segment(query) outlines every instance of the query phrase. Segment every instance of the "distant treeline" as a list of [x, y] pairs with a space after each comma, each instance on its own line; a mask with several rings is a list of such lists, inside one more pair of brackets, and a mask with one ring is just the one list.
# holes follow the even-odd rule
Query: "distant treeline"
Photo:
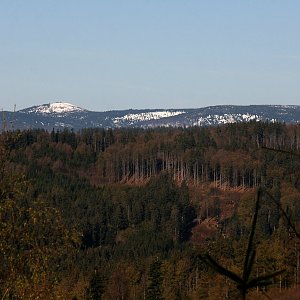
[[268, 123], [252, 122], [250, 123], [231, 124], [219, 127], [176, 129], [156, 129], [152, 130], [134, 129], [105, 130], [101, 129], [85, 129], [78, 133], [69, 130], [46, 132], [47, 131], [32, 130], [20, 132], [7, 133], [7, 143], [11, 150], [24, 149], [26, 154], [22, 159], [29, 159], [34, 158], [37, 164], [49, 164], [53, 170], [66, 173], [72, 170], [83, 174], [95, 184], [118, 183], [142, 184], [148, 181], [152, 177], [162, 172], [168, 172], [178, 184], [183, 181], [189, 184], [198, 185], [204, 182], [213, 182], [215, 186], [226, 188], [254, 187], [266, 183], [267, 177], [267, 168], [260, 156], [265, 155], [275, 155], [260, 151], [261, 147], [280, 149], [299, 150], [300, 146], [300, 125], [286, 125], [279, 123]]

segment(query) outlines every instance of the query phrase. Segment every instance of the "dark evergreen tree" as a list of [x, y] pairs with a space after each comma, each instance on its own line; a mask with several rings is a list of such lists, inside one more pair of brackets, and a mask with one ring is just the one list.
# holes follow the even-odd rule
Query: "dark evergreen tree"
[[162, 262], [158, 259], [157, 259], [150, 265], [149, 276], [149, 283], [147, 291], [147, 300], [158, 300], [163, 299], [162, 294], [162, 279], [163, 281], [161, 269]]
[[90, 283], [89, 287], [87, 291], [87, 299], [94, 300], [101, 300], [102, 298], [103, 292], [104, 294], [105, 281], [103, 276], [99, 270], [95, 268], [94, 271], [94, 273], [90, 281]]

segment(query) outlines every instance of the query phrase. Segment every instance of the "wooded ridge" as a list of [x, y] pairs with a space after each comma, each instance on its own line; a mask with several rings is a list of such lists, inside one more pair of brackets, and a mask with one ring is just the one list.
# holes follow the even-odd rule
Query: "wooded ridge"
[[108, 111], [102, 112], [90, 111], [69, 103], [58, 102], [39, 105], [16, 111], [3, 111], [0, 116], [0, 123], [4, 131], [18, 129], [37, 129], [41, 128], [46, 130], [70, 128], [76, 131], [85, 128], [117, 128], [132, 127], [141, 128], [174, 127], [213, 126], [231, 123], [249, 122], [254, 120], [259, 121], [294, 123], [300, 123], [300, 106], [292, 105], [254, 105], [244, 106], [224, 105], [190, 109], [135, 109]]

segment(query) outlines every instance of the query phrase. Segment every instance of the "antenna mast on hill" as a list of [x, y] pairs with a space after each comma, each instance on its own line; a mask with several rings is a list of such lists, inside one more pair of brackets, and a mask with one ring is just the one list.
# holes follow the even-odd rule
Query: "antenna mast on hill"
[[2, 109], [2, 124], [3, 132], [5, 132], [7, 128], [6, 117], [5, 112], [2, 107], [1, 111]]
[[14, 130], [15, 121], [16, 119], [15, 118], [16, 108], [16, 104], [14, 104], [14, 108], [13, 115], [12, 119], [10, 123], [11, 123], [11, 129]]

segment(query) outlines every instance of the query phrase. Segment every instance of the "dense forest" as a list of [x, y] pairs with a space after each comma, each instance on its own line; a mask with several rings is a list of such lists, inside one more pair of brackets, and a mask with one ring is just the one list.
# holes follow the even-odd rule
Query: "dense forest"
[[[56, 131], [32, 130], [3, 132], [0, 136], [0, 283], [0, 299], [238, 299], [240, 292], [235, 282], [211, 266], [205, 258], [207, 254], [216, 261], [236, 274], [242, 274], [244, 261], [251, 234], [255, 248], [248, 274], [252, 279], [279, 271], [262, 284], [258, 284], [247, 291], [247, 299], [292, 299], [292, 293], [297, 293], [300, 280], [300, 164], [300, 126], [277, 123], [249, 122], [212, 127], [137, 129], [85, 129], [78, 132], [70, 130]], [[256, 194], [262, 188], [264, 192], [257, 207]], [[255, 231], [252, 224], [257, 216]]]

